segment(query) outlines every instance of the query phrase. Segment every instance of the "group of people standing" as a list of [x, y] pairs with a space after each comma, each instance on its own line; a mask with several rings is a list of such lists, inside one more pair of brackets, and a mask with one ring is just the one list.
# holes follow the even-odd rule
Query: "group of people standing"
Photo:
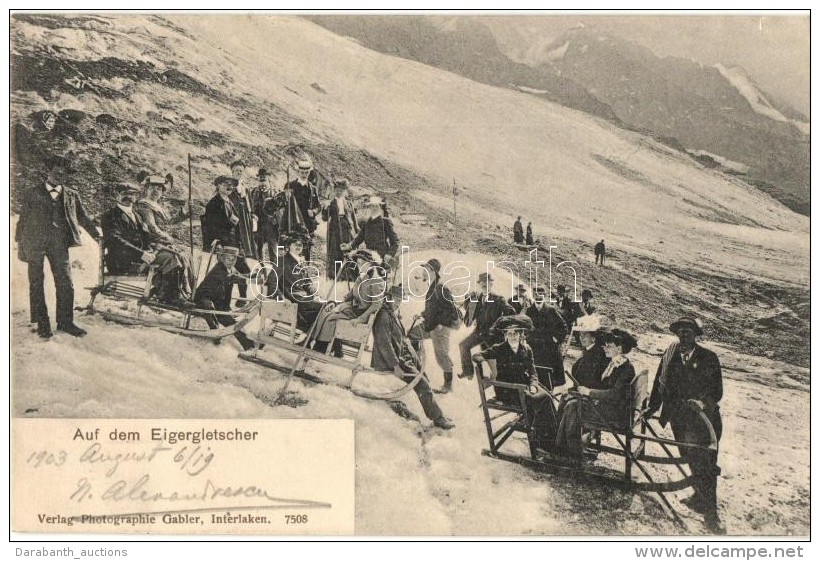
[[518, 216], [513, 226], [513, 240], [515, 244], [531, 246], [534, 245], [534, 242], [532, 226], [532, 222], [528, 222], [526, 228], [526, 235], [522, 222], [522, 217]]

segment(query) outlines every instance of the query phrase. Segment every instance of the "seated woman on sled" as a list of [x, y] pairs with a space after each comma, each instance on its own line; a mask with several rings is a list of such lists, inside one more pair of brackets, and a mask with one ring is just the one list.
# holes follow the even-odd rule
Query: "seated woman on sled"
[[627, 415], [629, 410], [630, 392], [630, 385], [635, 377], [635, 369], [626, 355], [637, 346], [637, 340], [627, 332], [617, 328], [603, 334], [603, 350], [610, 361], [603, 372], [597, 385], [598, 389], [592, 389], [586, 386], [579, 386], [569, 393], [559, 407], [559, 423], [556, 441], [557, 451], [579, 463], [582, 459], [583, 451], [583, 443], [582, 426], [585, 421], [610, 425], [622, 425], [628, 423]]
[[[526, 400], [527, 418], [532, 420], [532, 432], [536, 447], [541, 447], [554, 437], [555, 429], [555, 411], [550, 393], [540, 384], [533, 360], [533, 352], [525, 340], [525, 333], [533, 328], [533, 322], [528, 316], [521, 314], [510, 316], [501, 316], [493, 326], [493, 330], [503, 332], [505, 340], [471, 356], [474, 362], [482, 362], [495, 358], [497, 373], [496, 381], [527, 386]], [[496, 400], [506, 405], [520, 406], [518, 389], [499, 387], [495, 386]]]
[[[380, 256], [374, 251], [366, 249], [359, 249], [349, 257], [356, 263], [359, 274], [350, 290], [343, 300], [337, 303], [329, 302], [319, 313], [315, 330], [315, 341], [313, 349], [319, 352], [325, 352], [329, 343], [333, 338], [337, 322], [346, 320], [363, 324], [367, 323], [373, 315], [377, 313], [382, 306], [387, 287], [385, 269], [380, 266], [381, 260]], [[340, 349], [334, 349], [334, 354], [339, 357]]]
[[134, 208], [134, 202], [139, 191], [138, 186], [122, 183], [113, 186], [116, 205], [103, 214], [102, 219], [104, 263], [110, 275], [141, 274], [150, 264], [156, 268], [151, 295], [164, 304], [177, 307], [190, 307], [189, 299], [192, 293], [193, 277], [186, 259], [163, 239], [152, 234]]
[[319, 313], [323, 306], [316, 294], [316, 287], [309, 271], [312, 266], [305, 262], [303, 253], [304, 245], [308, 240], [306, 231], [294, 231], [279, 237], [285, 252], [272, 272], [267, 276], [266, 285], [266, 293], [269, 298], [283, 298], [298, 305], [297, 328], [304, 333], [308, 333], [314, 324]]

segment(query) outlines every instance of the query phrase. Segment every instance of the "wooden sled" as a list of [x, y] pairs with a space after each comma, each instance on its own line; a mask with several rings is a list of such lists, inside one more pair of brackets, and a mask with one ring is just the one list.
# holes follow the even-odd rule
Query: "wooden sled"
[[[229, 311], [208, 310], [192, 307], [181, 308], [160, 302], [150, 296], [156, 267], [148, 266], [146, 274], [120, 275], [108, 275], [105, 269], [102, 244], [100, 244], [100, 263], [98, 285], [88, 288], [92, 294], [89, 303], [84, 309], [90, 315], [98, 314], [108, 321], [113, 321], [121, 324], [154, 327], [173, 333], [212, 340], [221, 339], [237, 332], [255, 318], [259, 310], [259, 302], [253, 301], [240, 308]], [[231, 316], [237, 322], [233, 325], [211, 330], [203, 319], [197, 325], [192, 321], [196, 318], [204, 318], [207, 314], [219, 316]], [[98, 299], [116, 302], [114, 309], [97, 306]]]
[[[258, 331], [247, 335], [258, 344], [256, 348], [239, 354], [239, 358], [314, 382], [332, 385], [346, 389], [360, 397], [377, 400], [397, 400], [413, 389], [424, 374], [419, 372], [410, 382], [405, 382], [391, 373], [376, 371], [365, 365], [368, 343], [371, 336], [373, 315], [370, 322], [363, 324], [340, 321], [336, 324], [335, 335], [324, 354], [306, 347], [304, 342], [297, 342], [297, 325], [298, 304], [288, 301], [269, 300], [261, 303], [259, 310], [260, 326]], [[333, 348], [336, 341], [341, 345], [342, 357], [332, 356]]]
[[[687, 463], [681, 456], [680, 451], [686, 449], [698, 449], [717, 454], [717, 441], [712, 425], [701, 410], [691, 405], [691, 412], [706, 428], [710, 437], [710, 444], [706, 446], [676, 441], [663, 435], [657, 419], [646, 415], [648, 373], [644, 371], [637, 375], [630, 385], [628, 421], [624, 424], [607, 423], [600, 414], [597, 421], [581, 421], [585, 447], [582, 461], [564, 456], [554, 450], [537, 449], [531, 409], [527, 407], [528, 386], [500, 382], [484, 377], [480, 362], [477, 366], [477, 378], [489, 447], [481, 452], [484, 456], [516, 463], [535, 470], [577, 478], [601, 481], [607, 485], [637, 491], [658, 493], [678, 524], [684, 524], [664, 494], [688, 488], [692, 485], [692, 476], [684, 467]], [[490, 387], [508, 388], [517, 391], [518, 404], [509, 405], [490, 398], [485, 394]], [[624, 458], [623, 471], [592, 463], [599, 454], [608, 454]], [[524, 433], [529, 449], [523, 452], [502, 449], [515, 433]], [[550, 392], [548, 398], [554, 406], [560, 400]], [[633, 478], [634, 468], [638, 468], [639, 478]], [[552, 435], [558, 433], [555, 425]], [[650, 469], [650, 464], [660, 468]]]

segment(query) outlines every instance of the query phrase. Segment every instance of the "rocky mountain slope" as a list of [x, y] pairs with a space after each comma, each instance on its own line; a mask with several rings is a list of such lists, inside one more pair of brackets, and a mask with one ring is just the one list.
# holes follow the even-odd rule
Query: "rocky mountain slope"
[[[751, 181], [798, 212], [809, 214], [809, 128], [807, 118], [794, 119], [794, 112], [780, 111], [740, 68], [706, 67], [692, 61], [674, 57], [657, 57], [648, 49], [635, 43], [599, 33], [591, 26], [573, 29], [552, 43], [542, 66], [583, 85], [597, 97], [613, 108], [618, 118], [628, 125], [677, 139], [688, 149], [702, 149], [750, 166], [748, 174]], [[790, 113], [793, 118], [787, 118], [782, 112]]]

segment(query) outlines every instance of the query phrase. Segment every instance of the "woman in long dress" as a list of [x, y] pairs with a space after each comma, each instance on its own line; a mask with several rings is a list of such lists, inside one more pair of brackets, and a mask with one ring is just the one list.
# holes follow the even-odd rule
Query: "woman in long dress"
[[[378, 254], [370, 250], [363, 249], [355, 252], [352, 257], [357, 264], [360, 273], [348, 293], [342, 301], [337, 303], [328, 303], [320, 312], [315, 330], [315, 341], [313, 349], [319, 352], [324, 352], [335, 334], [337, 322], [347, 320], [357, 323], [365, 324], [382, 306], [387, 287], [385, 270], [380, 265], [381, 259]], [[340, 349], [336, 348], [333, 352], [338, 356]]]
[[352, 280], [356, 277], [355, 269], [349, 264], [345, 264], [343, 251], [340, 245], [350, 243], [359, 231], [353, 203], [347, 196], [348, 192], [348, 180], [344, 178], [334, 181], [334, 199], [322, 210], [322, 219], [328, 223], [327, 232], [327, 245], [326, 274], [329, 279]]
[[140, 217], [144, 225], [149, 231], [154, 239], [159, 240], [158, 252], [157, 256], [162, 263], [162, 280], [167, 286], [156, 287], [159, 293], [178, 293], [183, 300], [188, 300], [192, 298], [196, 282], [189, 257], [175, 247], [178, 242], [168, 231], [164, 229], [168, 225], [180, 222], [189, 217], [190, 211], [186, 205], [179, 214], [172, 216], [162, 204], [161, 200], [168, 185], [167, 178], [151, 176], [145, 176], [142, 182], [145, 186], [145, 195], [134, 204], [135, 211]]

